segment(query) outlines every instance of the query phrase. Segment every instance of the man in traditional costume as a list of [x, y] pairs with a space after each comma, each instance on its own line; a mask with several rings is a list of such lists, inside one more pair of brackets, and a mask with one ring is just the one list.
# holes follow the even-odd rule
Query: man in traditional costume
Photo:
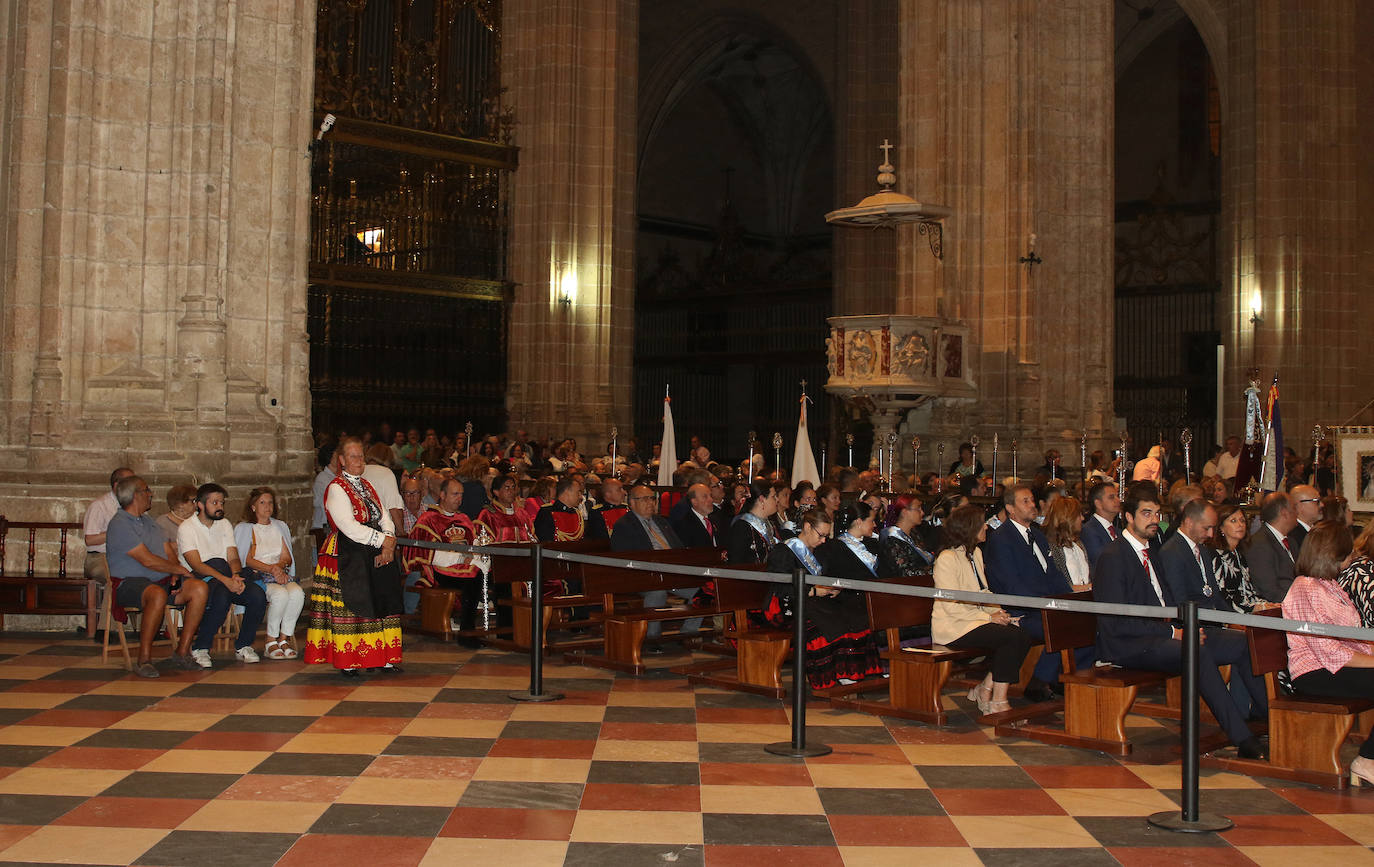
[[[475, 626], [478, 601], [481, 596], [481, 580], [490, 558], [470, 553], [407, 547], [405, 551], [405, 569], [422, 573], [419, 586], [450, 588], [460, 590], [459, 632], [470, 632]], [[473, 545], [485, 543], [489, 539], [470, 519], [459, 510], [464, 494], [464, 484], [456, 478], [445, 480], [441, 486], [439, 503], [424, 512], [411, 532], [410, 538], [424, 541]], [[459, 636], [459, 645], [472, 648], [482, 646], [476, 638]]]

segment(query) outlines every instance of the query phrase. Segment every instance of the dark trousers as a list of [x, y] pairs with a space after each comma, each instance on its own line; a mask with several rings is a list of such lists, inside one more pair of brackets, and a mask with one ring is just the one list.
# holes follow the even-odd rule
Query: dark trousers
[[[267, 603], [264, 591], [256, 582], [258, 575], [253, 570], [245, 569], [239, 573], [245, 584], [244, 590], [238, 594], [231, 593], [223, 583], [213, 578], [207, 582], [210, 590], [206, 607], [192, 648], [208, 650], [212, 647], [214, 636], [225, 620], [231, 605], [238, 604], [245, 608], [239, 633], [235, 645], [236, 649], [251, 646], [265, 614]], [[230, 574], [230, 567], [224, 559], [216, 558], [204, 562], [205, 566], [225, 575]]]
[[[1034, 670], [1034, 677], [1047, 684], [1054, 684], [1058, 682], [1061, 662], [1059, 654], [1042, 651], [1041, 656]], [[1044, 642], [1043, 618], [1038, 610], [1028, 610], [1022, 616], [1019, 628], [1032, 637], [1033, 642]], [[1096, 648], [1092, 645], [1074, 650], [1074, 657], [1077, 670], [1091, 670], [1096, 661]]]
[[946, 645], [954, 649], [973, 648], [985, 648], [991, 651], [990, 668], [994, 682], [1013, 684], [1019, 681], [1020, 668], [1032, 645], [1032, 641], [1027, 632], [1018, 626], [987, 623], [973, 629]]
[[[1334, 673], [1321, 668], [1292, 679], [1293, 690], [1302, 695], [1348, 698], [1368, 698], [1374, 695], [1374, 669], [1364, 668], [1344, 668]], [[1372, 729], [1361, 746], [1358, 754], [1365, 758], [1374, 759], [1374, 729]]]
[[1205, 646], [1219, 665], [1232, 665], [1229, 687], [1231, 697], [1242, 716], [1266, 717], [1268, 710], [1267, 692], [1264, 680], [1253, 674], [1248, 644], [1244, 633], [1236, 630], [1210, 627], [1205, 629], [1206, 641]]
[[[1212, 650], [1211, 637], [1199, 649], [1199, 693], [1233, 744], [1239, 744], [1252, 736], [1244, 717], [1229, 694], [1227, 684], [1220, 674], [1218, 661]], [[1111, 661], [1124, 667], [1171, 673], [1181, 673], [1183, 641], [1161, 637], [1139, 639], [1135, 649], [1127, 653], [1119, 655]]]

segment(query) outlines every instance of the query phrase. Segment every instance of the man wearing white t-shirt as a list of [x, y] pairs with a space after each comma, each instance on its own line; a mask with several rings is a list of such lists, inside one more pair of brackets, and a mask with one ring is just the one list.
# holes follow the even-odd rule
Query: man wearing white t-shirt
[[242, 568], [231, 525], [225, 518], [226, 490], [213, 482], [198, 487], [196, 499], [197, 514], [180, 525], [177, 538], [179, 559], [193, 574], [205, 580], [210, 588], [209, 599], [194, 642], [191, 657], [203, 668], [211, 668], [210, 650], [215, 633], [224, 622], [232, 604], [243, 605], [244, 612], [236, 645], [236, 658], [243, 663], [258, 663], [259, 658], [252, 645], [266, 608], [265, 592], [256, 582], [257, 573]]
[[394, 527], [402, 527], [404, 503], [399, 491], [395, 474], [374, 450], [382, 447], [376, 445], [369, 452], [362, 477], [371, 484], [378, 495], [381, 507], [387, 510], [392, 518]]

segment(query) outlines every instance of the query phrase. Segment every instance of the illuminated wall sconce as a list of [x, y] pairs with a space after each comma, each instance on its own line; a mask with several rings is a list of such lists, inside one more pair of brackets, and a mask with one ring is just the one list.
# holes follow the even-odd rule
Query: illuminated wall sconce
[[570, 265], [564, 264], [557, 268], [554, 289], [554, 297], [560, 304], [570, 307], [576, 301], [578, 290], [578, 280], [575, 268]]
[[1262, 311], [1263, 313], [1262, 295], [1257, 287], [1252, 294], [1250, 302], [1250, 322], [1256, 327], [1263, 322]]

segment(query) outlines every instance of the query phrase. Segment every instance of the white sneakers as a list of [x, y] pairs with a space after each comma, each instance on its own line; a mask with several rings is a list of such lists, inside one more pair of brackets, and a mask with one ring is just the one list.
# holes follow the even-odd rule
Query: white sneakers
[[204, 669], [208, 669], [212, 668], [212, 663], [209, 651], [208, 649], [193, 649], [190, 654], [195, 663]]
[[260, 658], [252, 646], [245, 646], [236, 650], [235, 654], [237, 661], [247, 664], [252, 664], [260, 662]]

